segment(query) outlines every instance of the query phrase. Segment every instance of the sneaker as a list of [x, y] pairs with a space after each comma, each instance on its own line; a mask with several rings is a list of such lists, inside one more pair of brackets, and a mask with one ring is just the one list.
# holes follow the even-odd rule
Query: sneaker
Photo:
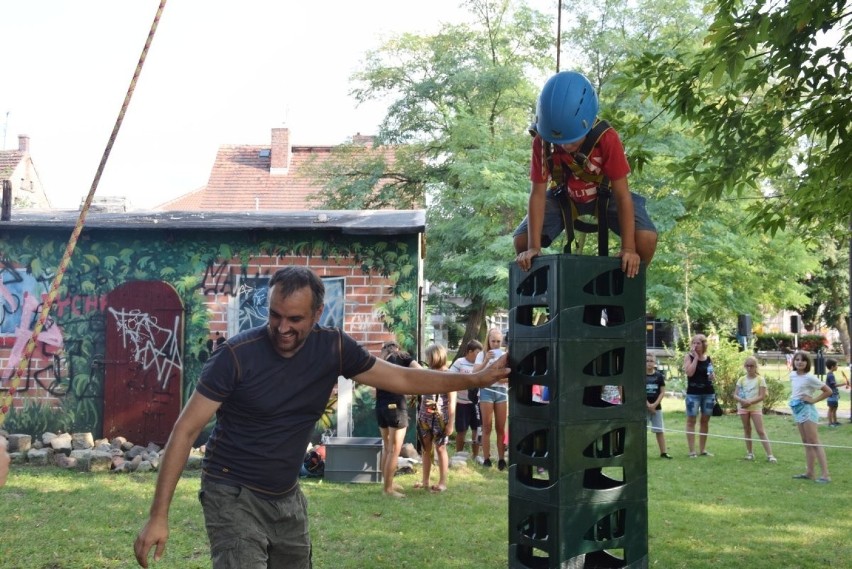
[[777, 463], [777, 459], [773, 455], [769, 455], [766, 460], [770, 463]]
[[698, 455], [694, 452], [690, 452], [688, 456], [690, 457], [688, 458], [696, 458], [697, 456]]
[[747, 453], [745, 457], [745, 460], [749, 461], [753, 461], [754, 459], [754, 454], [752, 453]]
[[497, 468], [498, 466], [498, 470], [502, 471], [506, 469], [507, 468], [507, 464], [505, 460], [504, 459], [500, 459], [499, 458]]
[[821, 484], [827, 484], [831, 482], [831, 480], [827, 478], [823, 477], [820, 477], [815, 480], [816, 483]]
[[492, 461], [489, 459], [487, 458], [483, 460], [482, 465], [484, 467], [488, 468], [492, 467]]
[[700, 453], [700, 456], [705, 457], [713, 457], [714, 455], [714, 454], [707, 451], [704, 451]]
[[667, 453], [665, 452], [660, 454], [660, 457], [664, 459], [672, 459], [674, 458]]

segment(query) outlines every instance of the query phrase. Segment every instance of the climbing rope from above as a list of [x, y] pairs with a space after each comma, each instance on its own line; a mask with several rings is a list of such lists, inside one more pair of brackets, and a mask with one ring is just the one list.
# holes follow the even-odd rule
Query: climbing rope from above
[[37, 345], [38, 337], [47, 322], [51, 306], [56, 299], [61, 283], [85, 223], [85, 219], [94, 197], [96, 190], [130, 102], [167, 0], [161, 0], [118, 116], [95, 175], [94, 179], [77, 221], [57, 270], [48, 293], [43, 299], [42, 306], [30, 338], [21, 357], [19, 364], [10, 380], [9, 388], [0, 399], [0, 427], [4, 423], [13, 403], [14, 396], [29, 366], [29, 363]]

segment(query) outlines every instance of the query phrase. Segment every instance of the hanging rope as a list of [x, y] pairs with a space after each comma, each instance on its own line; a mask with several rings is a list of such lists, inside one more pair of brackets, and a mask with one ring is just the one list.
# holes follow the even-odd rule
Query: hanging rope
[[57, 270], [49, 292], [43, 302], [42, 307], [32, 333], [16, 370], [10, 381], [9, 389], [0, 400], [0, 427], [4, 422], [13, 402], [14, 396], [29, 366], [29, 362], [37, 345], [37, 339], [48, 319], [50, 309], [57, 296], [64, 275], [84, 226], [85, 219], [92, 202], [106, 163], [124, 118], [149, 49], [167, 0], [161, 0], [143, 49], [115, 124], [109, 139], [87, 197], [81, 209], [79, 217]]
[[561, 27], [562, 5], [562, 0], [558, 0], [557, 28], [556, 41], [556, 73], [560, 73], [561, 38]]

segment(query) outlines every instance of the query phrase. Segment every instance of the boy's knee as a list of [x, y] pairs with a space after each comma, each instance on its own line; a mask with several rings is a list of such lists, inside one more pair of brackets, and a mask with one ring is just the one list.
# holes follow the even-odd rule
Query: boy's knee
[[526, 234], [515, 235], [513, 241], [516, 254], [520, 254], [527, 250], [527, 243], [528, 239]]

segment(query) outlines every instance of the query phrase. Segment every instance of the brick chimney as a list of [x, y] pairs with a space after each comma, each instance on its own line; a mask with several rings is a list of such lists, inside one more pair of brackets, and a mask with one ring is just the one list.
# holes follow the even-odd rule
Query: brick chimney
[[271, 138], [272, 147], [271, 152], [270, 175], [287, 175], [289, 168], [290, 159], [289, 128], [273, 128]]
[[28, 135], [22, 134], [18, 135], [19, 147], [18, 149], [20, 152], [29, 153], [29, 149], [30, 139]]

